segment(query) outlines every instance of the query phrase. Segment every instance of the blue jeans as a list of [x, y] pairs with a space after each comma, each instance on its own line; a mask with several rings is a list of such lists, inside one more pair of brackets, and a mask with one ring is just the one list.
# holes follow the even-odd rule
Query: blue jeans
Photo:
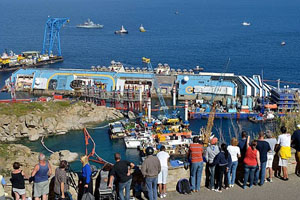
[[266, 162], [262, 162], [261, 165], [261, 169], [259, 169], [258, 165], [255, 172], [255, 174], [254, 183], [257, 184], [259, 179], [260, 179], [260, 185], [263, 185], [265, 180], [266, 171], [266, 167], [267, 161]]
[[157, 200], [157, 186], [158, 178], [156, 177], [152, 178], [146, 177], [146, 185], [148, 193], [149, 200]]
[[[123, 183], [119, 183], [119, 194], [118, 192], [120, 200], [130, 200], [130, 188], [132, 180], [132, 179], [129, 180]], [[125, 199], [124, 196], [124, 187], [125, 189]]]
[[209, 180], [209, 189], [214, 189], [215, 187], [215, 165], [209, 164], [208, 163], [209, 173], [210, 173]]
[[203, 162], [195, 162], [197, 163], [192, 163], [191, 166], [190, 174], [191, 180], [191, 189], [194, 190], [198, 190], [199, 192], [200, 188], [201, 180], [202, 176], [203, 164]]
[[234, 161], [233, 163], [232, 161], [232, 164], [229, 170], [228, 171], [227, 175], [228, 179], [228, 184], [230, 185], [234, 185], [236, 176], [236, 172], [238, 164], [238, 161]]
[[245, 165], [245, 169], [244, 180], [243, 187], [246, 187], [248, 180], [250, 174], [250, 187], [254, 186], [253, 185], [254, 178], [254, 174], [256, 169], [256, 166], [251, 166]]

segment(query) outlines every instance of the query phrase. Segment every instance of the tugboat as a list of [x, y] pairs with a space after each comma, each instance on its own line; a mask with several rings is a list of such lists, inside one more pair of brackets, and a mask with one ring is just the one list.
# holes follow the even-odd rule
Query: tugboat
[[121, 28], [121, 29], [117, 31], [115, 31], [115, 34], [128, 34], [128, 31], [124, 28], [123, 24]]
[[250, 26], [252, 24], [248, 22], [246, 22], [245, 21], [241, 24], [244, 26]]
[[141, 23], [140, 29], [139, 27], [140, 32], [146, 32], [146, 31]]
[[96, 24], [92, 21], [89, 19], [88, 18], [86, 22], [83, 23], [85, 24], [80, 24], [75, 27], [80, 28], [94, 28], [99, 29], [104, 27], [104, 26], [100, 24]]

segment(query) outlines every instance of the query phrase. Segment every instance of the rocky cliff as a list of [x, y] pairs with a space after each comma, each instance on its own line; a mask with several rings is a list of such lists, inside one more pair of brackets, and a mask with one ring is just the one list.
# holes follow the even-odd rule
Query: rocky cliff
[[18, 138], [27, 137], [32, 141], [38, 140], [42, 136], [64, 134], [68, 131], [82, 129], [89, 123], [97, 123], [111, 120], [115, 120], [123, 117], [122, 113], [115, 109], [102, 106], [97, 106], [91, 103], [78, 102], [73, 104], [69, 102], [64, 102], [63, 104], [60, 102], [42, 102], [40, 103], [22, 103], [14, 105], [7, 104], [7, 107], [1, 105], [0, 110], [0, 141], [14, 141]]

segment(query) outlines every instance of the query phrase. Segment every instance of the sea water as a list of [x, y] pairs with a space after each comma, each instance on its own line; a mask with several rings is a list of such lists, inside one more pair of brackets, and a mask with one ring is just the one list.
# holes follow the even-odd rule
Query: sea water
[[[104, 65], [108, 66], [111, 60], [120, 61], [126, 66], [142, 67], [141, 57], [150, 57], [154, 66], [159, 63], [167, 63], [174, 68], [193, 68], [198, 65], [202, 67], [209, 72], [231, 72], [238, 74], [250, 76], [264, 72], [264, 78], [270, 80], [280, 79], [284, 81], [300, 82], [300, 72], [299, 68], [300, 60], [300, 1], [294, 0], [227, 0], [191, 0], [187, 1], [179, 0], [84, 0], [54, 0], [50, 1], [40, 0], [30, 0], [23, 2], [16, 0], [0, 0], [1, 21], [0, 36], [0, 51], [12, 50], [18, 53], [29, 50], [41, 50], [43, 39], [45, 23], [48, 17], [66, 17], [71, 20], [61, 31], [61, 45], [64, 62], [44, 67], [55, 68], [84, 68], [88, 69], [93, 65]], [[96, 141], [98, 154], [113, 163], [113, 153], [119, 151], [124, 158], [139, 163], [137, 151], [133, 150], [126, 150], [122, 140], [111, 141], [108, 136], [107, 129], [90, 130], [90, 132]], [[44, 140], [48, 147], [54, 150], [67, 149], [84, 154], [84, 144], [82, 131], [72, 131], [66, 135], [50, 137]], [[216, 125], [213, 131], [218, 135], [218, 129], [222, 128], [226, 140], [228, 141], [231, 124], [230, 120], [215, 120]], [[75, 26], [84, 22], [88, 18], [97, 23], [105, 25], [103, 29], [79, 29]], [[267, 128], [260, 124], [255, 125], [246, 121], [241, 121], [243, 128], [254, 133]], [[192, 130], [198, 133], [200, 127], [206, 124], [206, 120], [190, 120]], [[35, 150], [44, 151], [39, 142], [24, 142]], [[129, 35], [115, 35], [114, 31], [119, 30], [122, 24], [129, 31]], [[10, 76], [11, 72], [0, 72], [0, 87], [4, 86], [4, 80]], [[0, 93], [0, 99], [9, 98], [10, 94]], [[144, 33], [139, 32], [140, 23], [148, 31]], [[250, 27], [240, 25], [244, 21], [251, 23]], [[228, 69], [224, 67], [230, 57]], [[281, 46], [282, 41], [286, 42], [286, 46]], [[276, 85], [273, 81], [268, 83]]]

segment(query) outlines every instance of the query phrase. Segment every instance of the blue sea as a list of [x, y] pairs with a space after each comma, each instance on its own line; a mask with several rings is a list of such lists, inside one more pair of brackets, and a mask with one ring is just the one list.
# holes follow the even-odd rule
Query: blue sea
[[[29, 50], [41, 50], [43, 39], [45, 23], [48, 17], [65, 17], [71, 20], [61, 31], [61, 43], [64, 62], [45, 67], [56, 68], [89, 68], [93, 65], [104, 65], [108, 66], [111, 60], [119, 61], [128, 66], [142, 66], [141, 60], [143, 56], [150, 58], [154, 66], [158, 63], [167, 63], [174, 68], [193, 68], [198, 65], [202, 67], [209, 72], [230, 72], [250, 76], [263, 73], [264, 79], [300, 82], [300, 1], [294, 0], [226, 0], [150, 0], [50, 0], [29, 0], [25, 1], [15, 0], [0, 0], [1, 21], [0, 36], [0, 52], [7, 50], [12, 50], [17, 53]], [[106, 130], [94, 130], [92, 134], [98, 139], [107, 137], [107, 139], [99, 141], [98, 148], [99, 154], [112, 161], [112, 152], [119, 151], [127, 158], [138, 162], [135, 151], [126, 151], [121, 141], [113, 142], [108, 139]], [[76, 131], [64, 136], [54, 137], [45, 140], [55, 151], [62, 147], [83, 153], [83, 139], [81, 131]], [[76, 25], [84, 22], [87, 18], [104, 25], [103, 29], [94, 30], [78, 29]], [[196, 132], [207, 121], [191, 121], [192, 130]], [[129, 35], [115, 35], [114, 31], [119, 30], [122, 24], [129, 31]], [[245, 129], [256, 131], [265, 128], [260, 125], [254, 126], [244, 122]], [[4, 84], [4, 80], [9, 77], [10, 73], [0, 73], [0, 89]], [[229, 122], [222, 122], [215, 123], [223, 124], [224, 133], [229, 131]], [[41, 145], [37, 142], [28, 144], [37, 150], [41, 150]], [[142, 23], [147, 32], [139, 33], [139, 27]], [[9, 98], [9, 94], [1, 93], [0, 99]], [[241, 26], [243, 21], [250, 22], [252, 26]], [[224, 68], [229, 58], [231, 60], [228, 69]], [[286, 46], [281, 46], [282, 41], [286, 42]], [[72, 145], [68, 142], [72, 138]]]

